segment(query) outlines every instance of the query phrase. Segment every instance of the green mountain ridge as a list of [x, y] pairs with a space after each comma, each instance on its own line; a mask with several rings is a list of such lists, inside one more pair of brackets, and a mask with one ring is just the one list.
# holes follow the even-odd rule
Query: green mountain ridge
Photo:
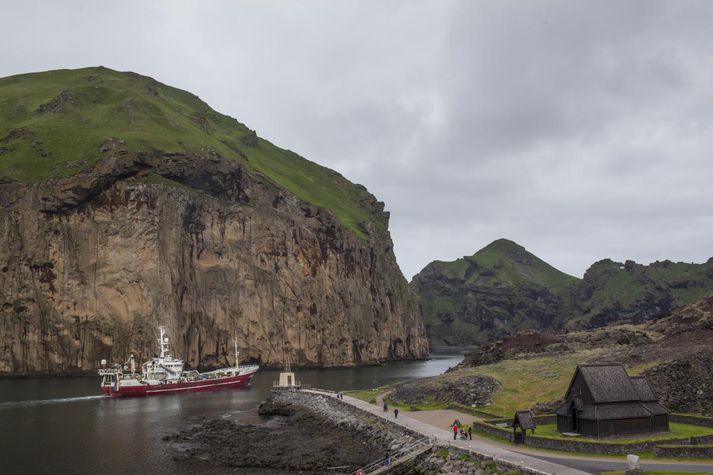
[[412, 279], [411, 286], [421, 298], [422, 311], [433, 344], [437, 346], [483, 344], [494, 336], [505, 334], [513, 330], [522, 330], [530, 328], [555, 328], [560, 324], [557, 320], [557, 294], [579, 280], [556, 269], [512, 241], [500, 238], [474, 254], [451, 262], [436, 261], [428, 265]]
[[474, 254], [450, 262], [433, 261], [412, 279], [411, 286], [419, 296], [431, 342], [435, 345], [480, 345], [495, 338], [529, 329], [556, 331], [598, 327], [616, 323], [637, 323], [654, 319], [673, 309], [713, 293], [713, 258], [703, 264], [678, 263], [663, 261], [642, 265], [629, 260], [622, 264], [606, 258], [593, 264], [581, 279], [563, 273], [530, 253], [524, 247], [505, 239], [498, 239]]
[[0, 78], [0, 179], [32, 183], [74, 175], [89, 169], [110, 151], [124, 150], [134, 153], [181, 153], [204, 157], [215, 155], [239, 161], [252, 171], [262, 174], [303, 200], [315, 206], [331, 210], [344, 226], [364, 239], [371, 225], [384, 226], [385, 220], [382, 212], [363, 205], [374, 199], [363, 186], [352, 183], [336, 172], [305, 159], [290, 151], [278, 148], [235, 119], [215, 111], [195, 95], [132, 72], [118, 72], [102, 66], [81, 69], [48, 71]]
[[466, 256], [451, 262], [434, 261], [434, 265], [439, 265], [441, 270], [448, 275], [463, 279], [465, 283], [490, 283], [494, 285], [515, 285], [528, 283], [538, 285], [555, 290], [561, 289], [578, 279], [558, 270], [540, 259], [515, 242], [505, 239], [498, 239], [477, 252], [471, 256]]

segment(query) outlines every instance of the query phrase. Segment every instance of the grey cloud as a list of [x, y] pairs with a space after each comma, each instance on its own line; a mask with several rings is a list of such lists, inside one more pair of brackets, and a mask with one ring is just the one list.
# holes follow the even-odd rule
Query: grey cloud
[[434, 259], [451, 259], [470, 254], [498, 237], [512, 238], [565, 272], [580, 276], [592, 261], [607, 257], [645, 262], [666, 258], [700, 262], [713, 255], [713, 165], [709, 156], [713, 147], [713, 63], [709, 62], [713, 33], [713, 3], [702, 1], [387, 1], [251, 1], [55, 2], [34, 0], [4, 4], [6, 21], [0, 33], [0, 74], [100, 64], [122, 70], [134, 70], [198, 94], [214, 108], [237, 118], [275, 143], [343, 173], [349, 179], [366, 185], [390, 209], [395, 252], [407, 278]]

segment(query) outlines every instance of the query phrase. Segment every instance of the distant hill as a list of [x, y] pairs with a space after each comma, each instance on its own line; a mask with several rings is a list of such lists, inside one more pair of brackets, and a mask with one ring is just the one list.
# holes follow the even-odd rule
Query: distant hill
[[505, 239], [499, 239], [472, 255], [451, 262], [433, 261], [412, 279], [411, 286], [420, 296], [425, 321], [433, 346], [481, 344], [495, 336], [529, 328], [556, 328], [560, 325], [559, 317], [560, 305], [557, 295], [578, 280], [556, 269], [527, 251], [524, 247]]
[[412, 279], [411, 286], [419, 295], [429, 335], [433, 345], [476, 345], [527, 329], [559, 331], [598, 327], [616, 323], [637, 323], [658, 318], [673, 309], [713, 293], [713, 258], [702, 265], [664, 261], [643, 265], [628, 261], [621, 263], [606, 259], [593, 264], [581, 279], [570, 276], [554, 268], [511, 240], [498, 239], [473, 255], [449, 262], [433, 261]]
[[562, 294], [562, 319], [567, 329], [590, 328], [603, 326], [615, 323], [639, 323], [657, 318], [676, 308], [687, 304], [696, 299], [705, 297], [713, 294], [713, 258], [702, 264], [693, 264], [666, 260], [644, 265], [629, 261], [622, 263], [607, 259], [596, 262], [586, 271], [583, 279]]

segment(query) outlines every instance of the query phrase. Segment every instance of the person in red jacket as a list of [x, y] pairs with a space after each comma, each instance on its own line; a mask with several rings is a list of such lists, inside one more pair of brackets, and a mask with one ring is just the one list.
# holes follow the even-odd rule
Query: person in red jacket
[[457, 424], [454, 424], [452, 428], [454, 436], [454, 440], [458, 439], [457, 438], [457, 436], [458, 430], [459, 428]]

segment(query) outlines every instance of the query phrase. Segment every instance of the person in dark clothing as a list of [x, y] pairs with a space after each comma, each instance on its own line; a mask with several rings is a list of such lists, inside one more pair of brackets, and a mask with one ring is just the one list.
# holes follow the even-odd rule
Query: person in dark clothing
[[472, 425], [468, 427], [468, 439], [471, 440], [472, 440]]
[[397, 408], [395, 408], [394, 411], [394, 415], [395, 419], [398, 418], [398, 414], [399, 412]]
[[386, 402], [384, 402], [383, 407], [383, 412], [388, 412], [388, 406]]

